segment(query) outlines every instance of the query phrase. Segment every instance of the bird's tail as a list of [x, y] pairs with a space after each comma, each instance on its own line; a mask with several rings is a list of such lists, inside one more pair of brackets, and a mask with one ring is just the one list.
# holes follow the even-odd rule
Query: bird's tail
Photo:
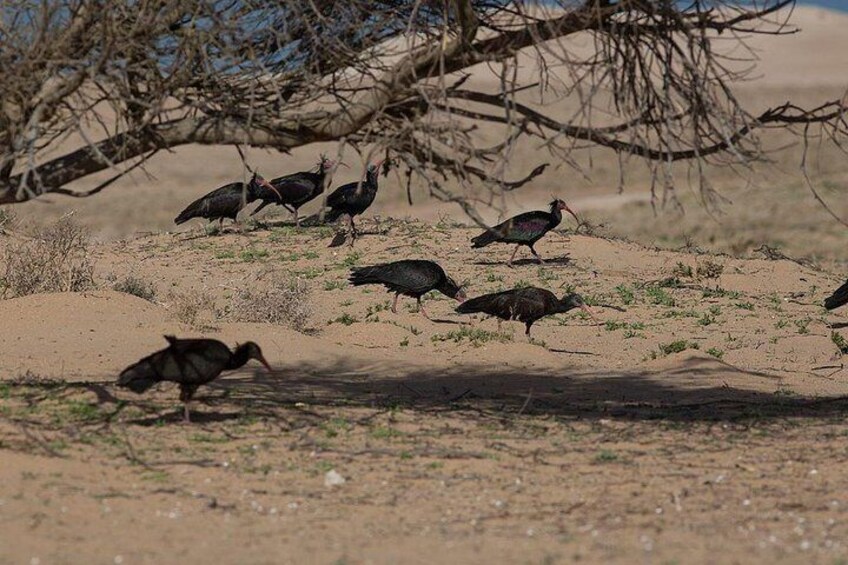
[[136, 393], [143, 393], [159, 382], [143, 371], [138, 370], [138, 366], [135, 365], [123, 371], [119, 377], [116, 385], [127, 388]]
[[455, 311], [459, 313], [466, 314], [482, 312], [487, 302], [487, 297], [483, 296], [467, 300], [456, 307]]
[[497, 232], [490, 229], [479, 235], [471, 239], [473, 249], [474, 248], [481, 248], [486, 246], [496, 241], [498, 236]]
[[847, 282], [841, 286], [829, 297], [825, 301], [824, 305], [826, 309], [831, 310], [839, 307], [848, 303], [848, 282]]
[[370, 266], [368, 267], [364, 267], [353, 269], [349, 277], [349, 281], [353, 286], [357, 286], [371, 284], [377, 284], [383, 282], [379, 276], [379, 266]]

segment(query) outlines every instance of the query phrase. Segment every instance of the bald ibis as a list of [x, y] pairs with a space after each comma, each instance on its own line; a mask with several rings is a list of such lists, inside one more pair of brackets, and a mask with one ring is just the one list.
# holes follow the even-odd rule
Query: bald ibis
[[316, 171], [300, 172], [272, 179], [269, 183], [274, 186], [280, 198], [274, 198], [273, 194], [267, 193], [267, 198], [260, 198], [262, 203], [251, 215], [255, 215], [265, 207], [271, 204], [280, 204], [294, 214], [296, 225], [300, 226], [300, 220], [298, 212], [299, 208], [324, 192], [326, 175], [336, 163], [322, 154]]
[[848, 282], [847, 282], [834, 291], [832, 295], [826, 299], [824, 305], [826, 309], [831, 310], [835, 309], [848, 303]]
[[224, 218], [229, 218], [235, 222], [238, 214], [246, 205], [258, 199], [267, 197], [268, 193], [279, 195], [276, 188], [255, 172], [247, 186], [241, 182], [235, 182], [221, 187], [207, 194], [188, 205], [174, 220], [177, 225], [181, 224], [193, 218], [201, 217], [211, 221], [219, 220], [222, 226]]
[[536, 287], [526, 287], [480, 296], [466, 301], [457, 307], [456, 311], [461, 314], [484, 313], [502, 320], [517, 320], [523, 322], [526, 327], [525, 334], [529, 336], [531, 327], [537, 320], [550, 315], [567, 312], [575, 308], [581, 308], [595, 319], [582, 297], [577, 294], [567, 294], [560, 300], [550, 291]]
[[330, 208], [325, 217], [328, 222], [335, 222], [341, 215], [349, 215], [352, 238], [356, 236], [356, 230], [354, 222], [354, 216], [362, 214], [373, 202], [376, 196], [378, 188], [378, 177], [383, 160], [375, 164], [369, 164], [366, 170], [365, 179], [361, 181], [346, 184], [338, 188], [327, 197], [327, 204]]
[[393, 313], [397, 312], [398, 297], [402, 294], [416, 299], [421, 313], [429, 318], [421, 302], [421, 297], [432, 290], [437, 290], [443, 294], [460, 302], [466, 299], [463, 289], [436, 263], [428, 260], [401, 260], [399, 261], [352, 269], [349, 280], [352, 285], [357, 286], [371, 284], [381, 284], [395, 294], [391, 309]]
[[223, 342], [213, 339], [179, 339], [173, 336], [164, 336], [169, 346], [142, 359], [122, 371], [117, 382], [118, 386], [125, 387], [139, 394], [144, 392], [159, 382], [166, 381], [178, 383], [180, 388], [180, 399], [184, 404], [184, 417], [186, 422], [190, 421], [189, 403], [199, 386], [215, 380], [223, 371], [238, 369], [252, 359], [258, 360], [270, 373], [272, 369], [265, 359], [259, 346], [251, 341], [238, 345], [233, 352]]
[[502, 223], [487, 230], [480, 235], [472, 239], [473, 248], [481, 248], [495, 242], [512, 243], [517, 244], [507, 266], [512, 267], [512, 263], [518, 250], [522, 245], [527, 246], [540, 263], [545, 263], [534, 247], [535, 243], [561, 222], [563, 209], [579, 220], [576, 215], [566, 204], [563, 200], [556, 199], [550, 203], [550, 212], [540, 211], [534, 211], [523, 213], [509, 219]]

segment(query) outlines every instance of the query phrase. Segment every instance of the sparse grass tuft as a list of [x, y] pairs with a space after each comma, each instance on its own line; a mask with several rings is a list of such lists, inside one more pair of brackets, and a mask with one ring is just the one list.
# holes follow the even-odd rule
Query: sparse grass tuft
[[722, 359], [725, 352], [720, 349], [713, 347], [711, 347], [705, 351], [707, 354], [718, 359]]
[[311, 289], [306, 282], [298, 278], [292, 278], [284, 279], [276, 278], [263, 287], [257, 287], [258, 280], [241, 288], [233, 295], [227, 310], [231, 319], [241, 322], [253, 322], [268, 323], [287, 326], [298, 331], [304, 331], [311, 318], [313, 310], [310, 300]]
[[660, 356], [666, 356], [684, 351], [688, 349], [699, 349], [699, 344], [685, 340], [677, 340], [667, 344], [659, 344], [658, 349], [659, 354], [656, 352], [652, 352], [651, 358], [655, 359]]
[[710, 259], [706, 259], [697, 266], [696, 273], [699, 278], [708, 279], [718, 279], [723, 272], [724, 266]]
[[208, 290], [202, 290], [200, 291], [190, 292], [184, 293], [172, 292], [167, 296], [167, 302], [171, 311], [178, 320], [188, 325], [197, 327], [203, 325], [201, 318], [202, 312], [209, 312], [213, 321], [220, 317], [220, 313], [216, 307], [214, 298]]
[[842, 355], [848, 353], [848, 341], [840, 334], [832, 330], [831, 334], [831, 338], [832, 342], [836, 345]]
[[635, 302], [635, 296], [633, 290], [627, 286], [623, 284], [616, 286], [615, 289], [618, 294], [620, 299], [624, 305], [629, 305]]
[[88, 233], [69, 216], [64, 216], [53, 224], [35, 231], [32, 238], [10, 244], [6, 249], [4, 260], [5, 268], [3, 293], [13, 296], [23, 296], [37, 293], [52, 292], [72, 292], [88, 290], [95, 287], [93, 276], [94, 266], [90, 256]]
[[436, 334], [431, 337], [432, 342], [440, 342], [451, 341], [458, 343], [466, 340], [474, 346], [478, 347], [488, 342], [492, 341], [504, 343], [512, 340], [512, 335], [498, 332], [493, 332], [478, 328], [464, 326], [460, 329], [451, 331], [445, 334]]
[[675, 299], [663, 289], [657, 286], [647, 286], [645, 291], [652, 304], [673, 307], [676, 305]]
[[124, 293], [133, 295], [148, 301], [153, 302], [156, 296], [156, 290], [153, 284], [135, 275], [131, 274], [126, 276], [112, 285], [113, 290]]

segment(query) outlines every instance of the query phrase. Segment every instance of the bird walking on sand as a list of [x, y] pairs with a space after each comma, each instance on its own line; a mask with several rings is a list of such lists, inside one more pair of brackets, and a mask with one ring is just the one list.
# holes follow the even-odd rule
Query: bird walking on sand
[[198, 387], [214, 380], [224, 371], [238, 369], [252, 359], [258, 360], [270, 373], [272, 369], [265, 359], [259, 346], [251, 341], [238, 345], [233, 352], [223, 342], [212, 339], [179, 339], [173, 336], [165, 336], [169, 346], [142, 359], [122, 371], [117, 382], [118, 386], [125, 387], [137, 393], [141, 394], [159, 382], [166, 381], [178, 383], [180, 388], [180, 399], [184, 404], [184, 420], [190, 422], [190, 413], [189, 404]]
[[378, 178], [383, 161], [368, 165], [364, 180], [343, 185], [338, 188], [327, 197], [327, 205], [330, 209], [325, 216], [327, 222], [333, 222], [343, 215], [348, 215], [349, 219], [352, 239], [357, 235], [354, 219], [355, 215], [361, 215], [374, 202], [378, 189]]
[[275, 187], [279, 198], [275, 198], [273, 194], [267, 193], [262, 199], [262, 204], [252, 212], [251, 216], [255, 215], [265, 207], [271, 204], [277, 204], [281, 205], [294, 215], [296, 226], [300, 227], [299, 208], [317, 197], [324, 192], [326, 176], [335, 163], [324, 155], [321, 155], [316, 171], [304, 171], [271, 179], [270, 184]]
[[552, 292], [536, 287], [526, 287], [480, 296], [466, 301], [457, 307], [456, 311], [461, 314], [482, 313], [499, 318], [499, 320], [518, 320], [525, 324], [525, 333], [529, 338], [531, 326], [541, 318], [558, 313], [564, 313], [576, 308], [582, 309], [595, 321], [594, 316], [580, 295], [574, 293], [565, 295], [562, 299], [558, 299]]
[[579, 223], [579, 219], [563, 200], [556, 199], [550, 203], [550, 212], [534, 211], [523, 213], [513, 217], [498, 225], [490, 228], [480, 235], [472, 239], [472, 248], [481, 248], [495, 242], [514, 243], [516, 246], [507, 264], [509, 268], [513, 266], [513, 261], [518, 250], [522, 245], [528, 247], [540, 264], [545, 263], [534, 247], [535, 243], [562, 221], [562, 210], [568, 211]]
[[207, 194], [188, 205], [174, 220], [177, 225], [181, 224], [193, 218], [200, 217], [212, 221], [219, 220], [222, 226], [224, 218], [228, 218], [235, 222], [238, 214], [246, 205], [258, 199], [273, 197], [268, 194], [274, 194], [278, 199], [280, 195], [276, 188], [255, 172], [247, 185], [242, 182], [236, 182], [225, 185]]
[[462, 287], [446, 274], [442, 267], [433, 261], [425, 260], [401, 260], [399, 261], [353, 269], [349, 279], [351, 284], [355, 286], [371, 284], [381, 284], [395, 294], [391, 309], [393, 313], [397, 313], [397, 303], [400, 295], [416, 298], [420, 313], [429, 319], [421, 301], [421, 297], [432, 290], [436, 290], [449, 297], [462, 302], [466, 297]]

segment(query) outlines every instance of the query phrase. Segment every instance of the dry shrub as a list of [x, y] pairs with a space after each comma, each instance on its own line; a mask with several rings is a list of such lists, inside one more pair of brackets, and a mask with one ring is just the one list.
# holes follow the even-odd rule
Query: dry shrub
[[95, 288], [93, 276], [94, 266], [90, 256], [88, 232], [67, 215], [53, 224], [36, 231], [31, 238], [22, 239], [7, 246], [5, 252], [4, 295], [23, 296], [36, 293], [81, 291]]
[[3, 234], [6, 230], [12, 226], [16, 219], [14, 212], [6, 208], [0, 208], [0, 234]]
[[116, 291], [133, 295], [148, 301], [153, 302], [156, 296], [156, 289], [154, 285], [140, 277], [130, 274], [119, 280], [112, 285], [112, 289]]
[[197, 327], [206, 327], [212, 322], [217, 321], [220, 317], [220, 313], [215, 304], [214, 296], [207, 290], [196, 291], [184, 293], [172, 292], [168, 294], [167, 300], [170, 310], [178, 320], [186, 324]]
[[258, 280], [236, 291], [232, 297], [228, 309], [230, 318], [235, 321], [269, 323], [288, 326], [298, 331], [304, 331], [312, 315], [313, 311], [310, 299], [311, 289], [305, 281], [297, 278], [289, 278], [288, 280], [276, 279], [260, 289], [255, 286]]

